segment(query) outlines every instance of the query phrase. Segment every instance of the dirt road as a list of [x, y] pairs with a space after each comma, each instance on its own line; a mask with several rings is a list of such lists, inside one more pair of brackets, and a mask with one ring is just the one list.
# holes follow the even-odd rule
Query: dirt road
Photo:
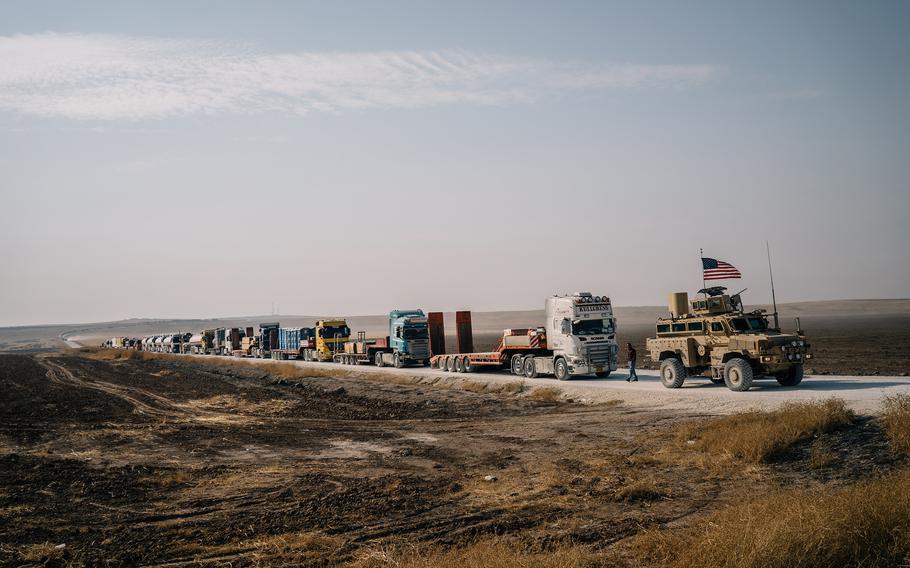
[[562, 390], [565, 396], [577, 401], [590, 402], [622, 401], [626, 404], [652, 409], [660, 409], [703, 414], [729, 413], [751, 408], [773, 408], [789, 401], [835, 397], [843, 399], [852, 410], [866, 414], [877, 412], [884, 398], [900, 393], [910, 394], [910, 377], [809, 376], [797, 387], [781, 387], [773, 378], [758, 380], [748, 392], [734, 392], [721, 385], [715, 385], [706, 378], [689, 378], [681, 389], [668, 389], [662, 386], [655, 371], [639, 371], [639, 383], [628, 383], [624, 379], [628, 374], [627, 369], [620, 369], [607, 378], [576, 378], [566, 381], [558, 381], [553, 378], [524, 379], [505, 372], [478, 372], [467, 374], [455, 374], [422, 367], [398, 369], [367, 366], [347, 367], [332, 363], [322, 363], [286, 361], [282, 364], [322, 369], [348, 370], [355, 375], [359, 372], [408, 376], [431, 382], [441, 380], [462, 380], [507, 383], [522, 379], [529, 386], [551, 386]]

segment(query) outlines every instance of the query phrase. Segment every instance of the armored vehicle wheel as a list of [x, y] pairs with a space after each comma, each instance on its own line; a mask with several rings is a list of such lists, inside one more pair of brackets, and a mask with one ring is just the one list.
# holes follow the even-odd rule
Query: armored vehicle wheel
[[596, 377], [601, 378], [606, 378], [610, 376], [611, 372], [612, 371], [602, 371], [598, 372], [595, 372]]
[[393, 356], [393, 363], [394, 367], [398, 368], [402, 368], [403, 366], [399, 353], [394, 353]]
[[730, 359], [725, 365], [724, 376], [725, 383], [730, 390], [741, 392], [751, 389], [753, 378], [753, 372], [751, 366], [745, 359], [739, 358]]
[[382, 357], [382, 353], [380, 352], [381, 353], [376, 353], [374, 358], [375, 366], [379, 367], [383, 367], [384, 365], [383, 359]]
[[517, 375], [523, 375], [524, 364], [523, 363], [523, 358], [520, 354], [516, 354], [511, 357], [510, 365], [512, 374]]
[[559, 380], [568, 380], [570, 377], [569, 371], [567, 363], [564, 358], [559, 358], [555, 361], [554, 368], [554, 373], [555, 377]]
[[666, 388], [680, 388], [683, 384], [687, 376], [686, 369], [678, 358], [672, 357], [662, 360], [660, 369], [661, 381]]
[[715, 378], [711, 377], [710, 379], [713, 384], [724, 384], [725, 382], [723, 378]]
[[475, 371], [474, 366], [471, 364], [470, 359], [467, 355], [462, 358], [462, 365], [465, 373], [470, 373]]
[[455, 357], [454, 360], [453, 364], [454, 366], [455, 372], [462, 373], [464, 372], [463, 359], [460, 357]]
[[778, 382], [781, 386], [796, 386], [802, 381], [804, 374], [804, 369], [802, 365], [793, 365], [786, 371], [775, 376]]
[[534, 357], [530, 356], [524, 359], [524, 373], [527, 378], [538, 378], [539, 375], [536, 368], [536, 363]]

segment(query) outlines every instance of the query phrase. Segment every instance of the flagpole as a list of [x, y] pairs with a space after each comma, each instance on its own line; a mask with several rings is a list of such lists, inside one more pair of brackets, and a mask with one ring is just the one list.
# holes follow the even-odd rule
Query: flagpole
[[774, 322], [776, 329], [780, 330], [778, 312], [776, 303], [775, 290], [774, 286], [772, 266], [771, 261], [769, 244], [766, 239], [766, 250], [767, 254], [772, 297]]
[[[700, 248], [700, 255], [702, 267], [703, 281], [703, 290], [706, 290], [706, 282], [704, 272], [704, 263], [703, 250], [704, 249]], [[702, 292], [705, 296], [706, 299], [707, 297], [707, 292]]]

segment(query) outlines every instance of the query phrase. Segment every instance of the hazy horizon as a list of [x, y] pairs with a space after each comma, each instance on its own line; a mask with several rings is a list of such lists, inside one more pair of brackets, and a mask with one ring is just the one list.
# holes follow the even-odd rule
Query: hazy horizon
[[660, 306], [672, 290], [693, 293], [702, 286], [699, 253], [735, 264], [744, 279], [725, 283], [732, 291], [748, 287], [747, 304], [770, 303], [765, 240], [770, 242], [778, 302], [910, 298], [910, 97], [910, 44], [905, 31], [910, 5], [892, 2], [776, 2], [750, 6], [719, 3], [462, 3], [170, 2], [12, 2], [0, 5], [0, 316], [0, 326], [106, 322], [133, 318], [208, 319], [223, 314], [268, 314], [276, 304], [284, 314], [383, 314], [395, 307], [488, 311], [537, 310], [549, 295], [582, 290], [609, 295], [617, 306]]

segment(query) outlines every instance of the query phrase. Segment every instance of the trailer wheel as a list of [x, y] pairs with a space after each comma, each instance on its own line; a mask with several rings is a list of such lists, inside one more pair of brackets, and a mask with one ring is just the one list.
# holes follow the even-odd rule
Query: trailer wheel
[[454, 357], [448, 356], [446, 358], [446, 371], [449, 372], [454, 372], [455, 370]]
[[520, 376], [523, 375], [524, 365], [523, 358], [520, 354], [516, 354], [511, 357], [510, 365], [512, 374]]
[[460, 357], [455, 357], [453, 363], [455, 368], [455, 372], [459, 373], [463, 373], [465, 372], [463, 363], [463, 359]]
[[750, 389], [753, 381], [753, 371], [748, 361], [741, 358], [732, 358], [725, 364], [724, 373], [725, 384], [730, 390], [740, 392], [746, 391]]
[[464, 356], [462, 359], [462, 363], [463, 367], [465, 373], [471, 373], [475, 371], [474, 365], [473, 367], [468, 356]]
[[402, 368], [403, 366], [399, 353], [394, 353], [393, 356], [393, 364], [395, 368]]
[[536, 364], [535, 360], [533, 356], [525, 357], [524, 364], [524, 373], [526, 377], [534, 379], [534, 378], [538, 378], [539, 375], [536, 368]]
[[381, 352], [377, 352], [374, 358], [375, 366], [379, 367], [383, 367], [384, 365], [382, 354]]
[[560, 357], [555, 361], [554, 370], [555, 377], [559, 380], [568, 380], [570, 376], [568, 367], [567, 363], [564, 358]]

